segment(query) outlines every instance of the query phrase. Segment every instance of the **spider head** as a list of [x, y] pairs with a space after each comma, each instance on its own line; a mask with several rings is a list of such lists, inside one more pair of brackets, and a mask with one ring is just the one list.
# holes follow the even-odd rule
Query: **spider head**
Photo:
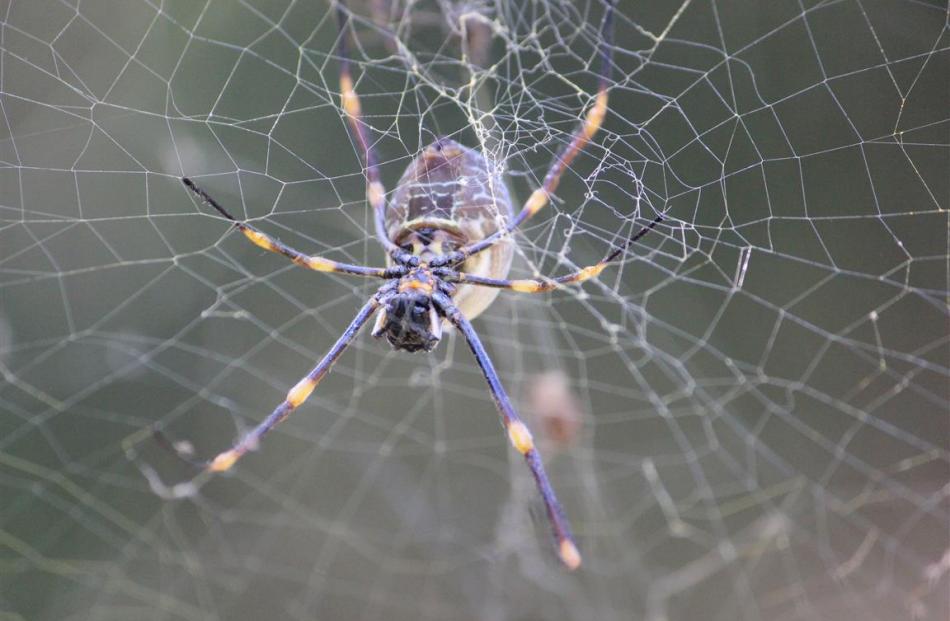
[[395, 348], [411, 352], [430, 351], [438, 344], [442, 334], [442, 319], [437, 313], [430, 297], [426, 291], [407, 287], [401, 289], [382, 306], [378, 312], [372, 335], [377, 338], [385, 335], [390, 344]]

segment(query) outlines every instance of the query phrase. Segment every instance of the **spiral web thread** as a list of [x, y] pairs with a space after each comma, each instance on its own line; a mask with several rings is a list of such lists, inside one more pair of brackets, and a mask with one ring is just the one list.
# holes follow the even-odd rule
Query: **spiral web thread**
[[[296, 247], [341, 261], [377, 265], [384, 261], [365, 202], [363, 167], [339, 107], [336, 21], [327, 4], [307, 1], [91, 2], [0, 0], [0, 619], [257, 619], [262, 618], [771, 620], [948, 618], [948, 291], [950, 287], [947, 5], [933, 2], [619, 3], [608, 114], [601, 131], [564, 177], [553, 202], [518, 233], [513, 277], [561, 274], [596, 261], [648, 219], [666, 213], [666, 221], [595, 280], [535, 297], [505, 292], [475, 323], [511, 394], [534, 431], [585, 557], [584, 569], [569, 575], [556, 564], [530, 476], [507, 444], [476, 365], [455, 333], [428, 357], [397, 353], [363, 334], [301, 409], [227, 476], [198, 475], [190, 462], [209, 459], [267, 413], [332, 343], [373, 287], [363, 281], [304, 271], [251, 245], [181, 187], [180, 176], [192, 176], [239, 216]], [[527, 198], [594, 99], [602, 2], [379, 2], [353, 3], [354, 76], [389, 191], [412, 158], [436, 136], [450, 136], [480, 151], [506, 179], [517, 205]]]

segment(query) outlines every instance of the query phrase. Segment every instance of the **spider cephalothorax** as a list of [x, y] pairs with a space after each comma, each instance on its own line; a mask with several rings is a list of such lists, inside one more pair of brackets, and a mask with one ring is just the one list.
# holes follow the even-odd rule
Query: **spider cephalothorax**
[[563, 511], [548, 480], [527, 426], [521, 421], [470, 321], [486, 308], [501, 289], [532, 293], [545, 291], [598, 276], [605, 267], [664, 218], [660, 215], [596, 264], [556, 278], [507, 279], [512, 253], [510, 235], [526, 220], [548, 204], [564, 172], [597, 131], [607, 111], [611, 21], [614, 1], [607, 0], [602, 24], [600, 81], [597, 95], [580, 124], [537, 188], [514, 215], [504, 182], [480, 153], [444, 137], [427, 146], [408, 166], [388, 203], [350, 72], [346, 30], [350, 18], [341, 1], [337, 3], [341, 32], [339, 43], [341, 101], [350, 129], [366, 167], [367, 199], [374, 212], [377, 237], [387, 253], [388, 267], [353, 265], [302, 253], [237, 219], [187, 177], [184, 184], [227, 219], [258, 247], [290, 257], [295, 264], [317, 271], [377, 278], [384, 281], [320, 362], [289, 390], [284, 401], [264, 420], [232, 446], [209, 462], [208, 469], [216, 473], [230, 469], [239, 458], [257, 447], [262, 437], [306, 400], [365, 323], [376, 313], [375, 336], [385, 335], [394, 348], [411, 352], [432, 350], [441, 338], [443, 322], [455, 327], [469, 345], [485, 377], [511, 444], [524, 458], [536, 482], [558, 545], [559, 558], [570, 570], [580, 566], [581, 559]]
[[437, 291], [451, 297], [453, 287], [435, 277], [427, 267], [423, 266], [413, 269], [400, 279], [395, 292], [381, 301], [372, 335], [377, 338], [385, 335], [387, 339], [394, 349], [412, 352], [424, 351], [428, 352], [435, 348], [442, 336], [442, 318], [432, 298], [433, 293]]
[[[440, 137], [424, 148], [405, 170], [383, 213], [385, 235], [404, 250], [418, 257], [423, 262], [436, 264], [464, 246], [484, 239], [498, 232], [514, 217], [509, 194], [496, 166], [492, 166], [481, 153], [448, 138]], [[509, 272], [513, 254], [512, 242], [503, 236], [483, 252], [467, 256], [453, 264], [459, 271], [480, 276], [503, 277]], [[499, 293], [498, 289], [461, 285], [452, 298], [468, 318], [475, 318], [489, 306]]]

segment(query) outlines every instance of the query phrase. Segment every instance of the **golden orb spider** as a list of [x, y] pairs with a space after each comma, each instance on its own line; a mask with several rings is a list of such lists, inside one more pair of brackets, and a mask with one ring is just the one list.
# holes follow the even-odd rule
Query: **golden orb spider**
[[378, 278], [386, 281], [360, 311], [322, 360], [289, 391], [285, 399], [267, 418], [207, 464], [207, 471], [227, 472], [244, 454], [256, 448], [264, 435], [302, 404], [363, 326], [376, 313], [373, 337], [385, 336], [396, 350], [431, 351], [441, 339], [443, 322], [448, 321], [465, 337], [484, 375], [512, 445], [523, 456], [534, 477], [556, 540], [559, 558], [568, 569], [576, 569], [582, 561], [563, 510], [546, 475], [530, 432], [518, 415], [470, 321], [483, 311], [501, 289], [535, 293], [598, 276], [605, 267], [664, 218], [659, 216], [598, 263], [558, 278], [506, 280], [513, 253], [508, 238], [523, 222], [547, 205], [565, 170], [596, 133], [606, 114], [611, 63], [610, 34], [615, 0], [608, 0], [601, 28], [600, 77], [596, 100], [546, 175], [541, 186], [532, 193], [519, 213], [514, 216], [504, 183], [491, 173], [482, 154], [443, 137], [426, 147], [406, 169], [388, 205], [372, 146], [362, 121], [360, 103], [352, 81], [347, 40], [348, 15], [341, 3], [337, 3], [340, 33], [339, 42], [341, 103], [352, 135], [362, 153], [366, 169], [367, 199], [374, 212], [377, 237], [388, 253], [388, 267], [369, 267], [342, 263], [302, 253], [237, 219], [189, 178], [182, 178], [184, 185], [231, 222], [255, 245], [290, 258], [296, 264], [313, 270]]

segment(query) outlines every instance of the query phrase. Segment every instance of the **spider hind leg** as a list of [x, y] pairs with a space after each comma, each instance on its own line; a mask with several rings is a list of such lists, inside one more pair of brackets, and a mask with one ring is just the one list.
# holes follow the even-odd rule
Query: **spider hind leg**
[[284, 420], [311, 395], [318, 384], [357, 335], [360, 329], [385, 301], [389, 285], [385, 286], [362, 307], [351, 323], [327, 353], [311, 371], [294, 385], [288, 392], [284, 400], [273, 410], [271, 414], [244, 436], [229, 449], [218, 454], [207, 466], [209, 472], [223, 472], [232, 468], [237, 461], [247, 453], [256, 449], [264, 435]]
[[545, 472], [541, 458], [528, 428], [518, 415], [506, 392], [490, 359], [472, 325], [453, 303], [449, 297], [441, 293], [435, 293], [433, 300], [445, 316], [464, 336], [486, 380], [511, 444], [523, 457], [531, 472], [546, 509], [547, 516], [557, 543], [557, 553], [563, 565], [572, 571], [581, 565], [581, 556], [572, 536], [570, 526], [563, 509]]

